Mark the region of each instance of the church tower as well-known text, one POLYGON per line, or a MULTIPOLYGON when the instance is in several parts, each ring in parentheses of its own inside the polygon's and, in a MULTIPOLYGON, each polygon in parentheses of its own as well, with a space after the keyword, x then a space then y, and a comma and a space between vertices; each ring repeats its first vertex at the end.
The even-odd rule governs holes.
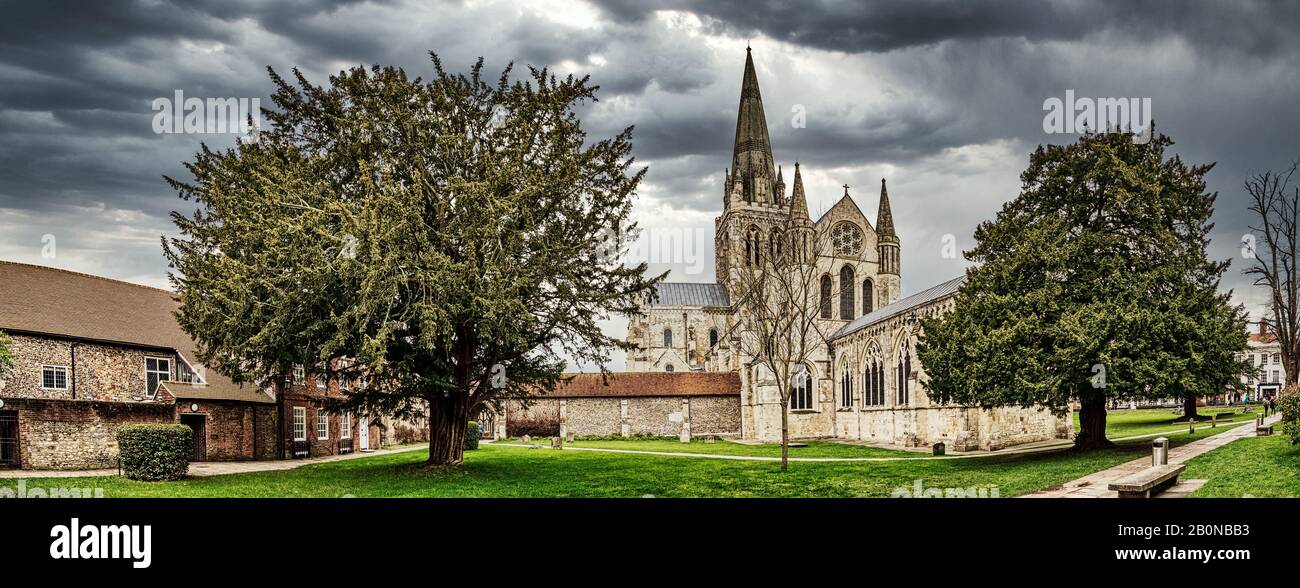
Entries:
POLYGON ((717 282, 730 286, 733 278, 732 272, 749 264, 758 263, 781 246, 773 243, 773 238, 781 238, 789 222, 789 210, 785 195, 785 179, 775 165, 760 89, 751 50, 747 47, 735 132, 732 164, 724 175, 723 200, 723 214, 715 220, 715 272, 717 282))

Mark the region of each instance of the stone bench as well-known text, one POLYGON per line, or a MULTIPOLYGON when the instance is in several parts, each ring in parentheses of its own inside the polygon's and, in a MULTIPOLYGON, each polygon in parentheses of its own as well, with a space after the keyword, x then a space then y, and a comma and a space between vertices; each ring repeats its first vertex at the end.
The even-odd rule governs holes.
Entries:
POLYGON ((1256 436, 1268 436, 1273 434, 1273 425, 1259 425, 1256 429, 1256 436))
POLYGON ((1120 498, 1149 498, 1161 492, 1177 483, 1178 476, 1186 469, 1184 464, 1154 466, 1128 476, 1109 484, 1109 490, 1117 491, 1120 498))

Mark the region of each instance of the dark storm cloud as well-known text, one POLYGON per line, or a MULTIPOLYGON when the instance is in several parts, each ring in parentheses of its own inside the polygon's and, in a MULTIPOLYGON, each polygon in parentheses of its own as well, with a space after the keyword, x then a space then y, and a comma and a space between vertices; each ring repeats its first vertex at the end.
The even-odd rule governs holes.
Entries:
POLYGON ((1019 38, 1031 41, 1076 40, 1101 30, 1114 29, 1135 35, 1182 34, 1249 53, 1269 54, 1295 44, 1295 25, 1300 19, 1292 3, 1283 0, 1238 2, 1188 2, 1176 0, 1137 2, 1126 0, 1083 1, 1003 0, 968 2, 945 0, 828 1, 806 2, 735 0, 595 0, 614 19, 643 20, 657 10, 684 10, 709 18, 711 27, 737 36, 758 35, 798 45, 841 52, 882 52, 943 42, 975 41, 993 38, 1019 38))
POLYGON ((1283 2, 890 1, 886 2, 599 1, 589 10, 579 3, 377 1, 209 1, 180 4, 147 1, 6 3, 0 32, 0 257, 30 255, 44 233, 75 233, 61 241, 85 270, 125 278, 164 270, 155 240, 143 236, 167 230, 166 213, 182 203, 161 182, 162 174, 177 175, 202 140, 220 148, 234 141, 229 135, 154 135, 149 101, 178 89, 197 97, 259 97, 271 107, 266 67, 300 68, 317 84, 343 67, 374 63, 404 67, 410 74, 428 76, 430 49, 452 70, 463 70, 483 55, 491 72, 513 61, 520 76, 528 64, 591 74, 601 101, 583 108, 584 124, 593 137, 607 136, 633 124, 636 157, 651 168, 643 190, 646 200, 708 223, 720 204, 720 178, 730 159, 745 39, 752 40, 776 156, 789 178, 796 159, 821 183, 814 207, 832 202, 842 182, 858 186, 858 202, 873 218, 880 176, 888 174, 908 270, 903 286, 911 292, 960 271, 959 262, 934 260, 934 242, 949 232, 961 240, 1016 192, 1017 176, 1034 144, 1074 140, 1042 133, 1042 100, 1073 88, 1082 96, 1151 96, 1159 128, 1177 139, 1176 151, 1192 162, 1217 161, 1210 188, 1221 192, 1213 252, 1231 256, 1246 225, 1239 187, 1245 174, 1300 158, 1300 120, 1293 105, 1300 88, 1300 11, 1283 2), (807 126, 792 126, 792 111, 805 111, 807 126))

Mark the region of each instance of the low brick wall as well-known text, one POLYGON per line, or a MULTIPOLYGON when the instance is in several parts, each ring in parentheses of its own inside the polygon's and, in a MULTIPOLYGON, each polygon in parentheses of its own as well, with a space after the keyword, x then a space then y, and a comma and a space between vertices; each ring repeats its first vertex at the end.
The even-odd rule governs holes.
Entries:
POLYGON ((507 402, 505 413, 505 423, 509 432, 511 419, 556 418, 559 422, 561 434, 572 434, 577 437, 618 435, 627 436, 649 435, 653 436, 678 437, 687 426, 691 435, 734 435, 740 432, 740 396, 731 395, 699 396, 663 396, 538 398, 525 407, 520 401, 507 402))
POLYGON ((25 469, 49 469, 54 470, 111 468, 117 466, 118 452, 116 434, 121 425, 132 423, 173 423, 175 407, 169 403, 133 403, 80 400, 17 398, 5 398, 3 411, 17 411, 21 467, 25 469))

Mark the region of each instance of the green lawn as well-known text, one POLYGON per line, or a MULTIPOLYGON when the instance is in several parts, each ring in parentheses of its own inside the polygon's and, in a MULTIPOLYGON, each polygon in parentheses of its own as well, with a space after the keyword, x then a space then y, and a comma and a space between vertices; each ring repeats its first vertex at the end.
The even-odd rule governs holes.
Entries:
POLYGON ((1287 436, 1276 434, 1266 437, 1248 437, 1189 460, 1181 479, 1204 479, 1208 482, 1191 496, 1220 498, 1265 497, 1300 497, 1300 446, 1290 445, 1287 436))
MULTIPOLYGON (((1008 497, 1050 487, 1149 453, 1146 442, 1134 442, 1111 450, 1083 453, 1064 451, 1037 454, 937 460, 905 460, 882 462, 792 463, 790 473, 779 473, 779 463, 506 447, 487 444, 467 454, 467 462, 456 470, 429 472, 418 466, 426 454, 421 450, 312 465, 293 470, 195 478, 175 482, 153 483, 134 482, 117 477, 28 479, 27 486, 103 488, 105 497, 639 497, 649 494, 659 497, 888 497, 895 488, 911 489, 919 479, 924 488, 996 487, 1000 496, 1008 497)), ((1170 437, 1174 445, 1209 434, 1208 429, 1191 436, 1170 437)), ((16 487, 16 480, 2 480, 0 486, 16 487)))
MULTIPOLYGON (((780 457, 780 444, 743 444, 720 439, 713 444, 697 440, 684 444, 674 438, 633 438, 623 439, 579 439, 565 445, 571 447, 720 455, 780 457)), ((1163 433, 1171 439, 1186 437, 1186 424, 1175 423, 1181 416, 1174 414, 1171 409, 1116 410, 1108 413, 1107 437, 1120 438, 1158 433, 1163 433)), ((912 458, 929 456, 927 451, 912 451, 848 444, 831 440, 807 440, 807 447, 791 448, 790 455, 794 457, 869 458, 912 458)), ((1209 420, 1198 424, 1198 433, 1221 432, 1226 427, 1252 422, 1257 413, 1240 414, 1240 409, 1201 409, 1201 415, 1220 414, 1217 428, 1210 428, 1209 420)), ((531 443, 549 447, 550 438, 536 438, 531 443)), ((520 439, 505 439, 505 443, 521 443, 520 439)), ((1078 423, 1076 412, 1075 425, 1077 431, 1078 423)))
MULTIPOLYGON (((1111 410, 1107 414, 1107 437, 1118 438, 1174 431, 1180 431, 1185 434, 1187 425, 1181 416, 1170 409, 1111 410)), ((1258 409, 1254 412, 1242 414, 1240 407, 1233 408, 1223 407, 1201 407, 1197 413, 1203 417, 1218 413, 1218 426, 1222 427, 1227 423, 1237 424, 1254 421, 1258 414, 1258 409)), ((1197 423, 1197 428, 1210 426, 1209 419, 1197 423)), ((1079 425, 1077 411, 1074 415, 1074 424, 1077 432, 1079 425)))

